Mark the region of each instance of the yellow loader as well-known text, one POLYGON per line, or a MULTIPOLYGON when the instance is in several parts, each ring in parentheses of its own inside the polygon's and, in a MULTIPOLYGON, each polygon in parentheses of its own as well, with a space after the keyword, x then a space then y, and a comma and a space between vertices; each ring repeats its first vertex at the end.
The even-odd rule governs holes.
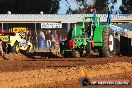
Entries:
POLYGON ((26 52, 27 53, 31 51, 32 49, 32 43, 31 42, 26 40, 25 36, 22 35, 22 32, 18 32, 18 30, 21 31, 18 29, 24 29, 22 27, 20 28, 19 26, 18 28, 14 28, 13 31, 14 32, 2 32, 2 35, 0 37, 1 38, 3 42, 2 47, 3 47, 3 51, 7 53, 19 53, 21 50, 26 52))

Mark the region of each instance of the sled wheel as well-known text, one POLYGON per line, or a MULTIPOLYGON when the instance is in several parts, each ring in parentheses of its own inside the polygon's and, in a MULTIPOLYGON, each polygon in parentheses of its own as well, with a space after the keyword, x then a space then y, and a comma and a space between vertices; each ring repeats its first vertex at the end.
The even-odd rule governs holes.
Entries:
POLYGON ((105 28, 102 34, 102 36, 103 48, 102 46, 99 50, 99 56, 102 56, 100 57, 105 56, 110 57, 114 55, 114 34, 112 30, 112 28, 111 30, 108 26, 107 28, 105 28))
POLYGON ((8 44, 6 49, 5 47, 6 54, 7 53, 8 54, 12 52, 12 48, 10 44, 8 44))
POLYGON ((84 49, 81 53, 82 58, 83 57, 87 56, 87 51, 85 50, 84 49))
POLYGON ((72 56, 75 58, 79 58, 80 57, 80 53, 77 51, 73 52, 72 51, 72 56))

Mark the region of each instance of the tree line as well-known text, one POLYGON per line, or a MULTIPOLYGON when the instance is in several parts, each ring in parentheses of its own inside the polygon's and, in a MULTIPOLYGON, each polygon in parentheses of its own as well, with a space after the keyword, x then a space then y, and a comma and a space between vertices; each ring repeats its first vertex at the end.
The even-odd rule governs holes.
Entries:
MULTIPOLYGON (((9 11, 11 11, 11 13, 16 14, 39 14, 42 10, 44 14, 57 14, 58 11, 60 7, 59 6, 59 1, 62 1, 60 0, 0 0, 0 14, 5 14, 9 11)), ((67 11, 66 14, 73 13, 71 14, 75 14, 79 13, 81 14, 85 13, 83 14, 91 13, 90 10, 91 8, 95 8, 97 9, 97 13, 103 14, 108 12, 108 0, 92 0, 94 1, 94 5, 87 5, 85 2, 88 0, 75 0, 75 4, 76 3, 84 7, 82 8, 79 7, 79 9, 73 10, 72 11, 71 6, 69 6, 67 11)), ((128 13, 132 13, 132 0, 121 0, 123 1, 123 5, 121 5, 119 9, 120 9, 121 12, 120 13, 124 14, 128 13)), ((117 2, 117 0, 112 0, 112 2, 113 4, 117 2)), ((68 4, 69 5, 71 5, 67 2, 70 0, 65 0, 68 4)))
POLYGON ((16 14, 38 14, 41 12, 39 11, 43 11, 46 15, 47 14, 51 13, 49 14, 57 13, 57 12, 59 8, 59 0, 0 0, 0 14, 4 14, 8 12, 6 11, 11 11, 11 13, 16 14))

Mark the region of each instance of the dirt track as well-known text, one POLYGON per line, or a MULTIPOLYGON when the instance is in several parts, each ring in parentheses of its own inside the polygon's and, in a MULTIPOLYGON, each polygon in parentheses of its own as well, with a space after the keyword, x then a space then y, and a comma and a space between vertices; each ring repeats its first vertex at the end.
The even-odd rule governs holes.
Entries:
MULTIPOLYGON (((14 55, 12 55, 6 56, 11 60, 2 60, 1 58, 0 65, 0 88, 46 88, 84 88, 80 85, 79 80, 81 78, 81 74, 80 72, 82 68, 90 79, 127 79, 131 81, 132 81, 132 61, 131 57, 118 57, 116 56, 112 58, 97 58, 93 57, 85 58, 77 58, 79 59, 71 58, 57 58, 39 59, 35 59, 35 60, 31 58, 30 59, 22 55, 18 55, 12 56, 14 55)), ((131 88, 132 84, 131 84, 127 86, 126 85, 122 86, 88 86, 91 88, 103 88, 101 87, 108 88, 131 88)))

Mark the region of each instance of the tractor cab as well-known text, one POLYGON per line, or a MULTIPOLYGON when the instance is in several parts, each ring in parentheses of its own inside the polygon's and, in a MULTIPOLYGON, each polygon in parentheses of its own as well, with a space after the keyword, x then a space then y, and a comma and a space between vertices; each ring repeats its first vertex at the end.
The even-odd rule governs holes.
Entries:
POLYGON ((83 22, 83 27, 85 28, 87 26, 91 28, 92 26, 93 28, 100 25, 100 18, 96 17, 84 17, 83 22), (87 25, 86 22, 86 21, 89 21, 87 25))
POLYGON ((94 32, 97 26, 98 28, 100 25, 100 19, 97 17, 84 17, 83 19, 82 30, 84 35, 88 35, 87 36, 90 40, 93 36, 94 32), (88 22, 87 23, 87 21, 88 21, 88 22))

